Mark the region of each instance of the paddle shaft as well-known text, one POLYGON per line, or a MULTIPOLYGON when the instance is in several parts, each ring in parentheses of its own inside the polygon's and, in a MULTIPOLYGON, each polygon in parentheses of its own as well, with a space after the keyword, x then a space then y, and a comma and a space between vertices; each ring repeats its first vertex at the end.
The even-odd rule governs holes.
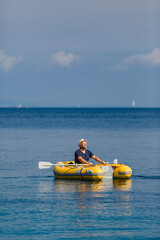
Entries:
POLYGON ((44 169, 49 168, 53 166, 89 166, 89 164, 65 164, 61 163, 53 164, 49 162, 39 162, 38 165, 39 170, 40 169, 44 169))

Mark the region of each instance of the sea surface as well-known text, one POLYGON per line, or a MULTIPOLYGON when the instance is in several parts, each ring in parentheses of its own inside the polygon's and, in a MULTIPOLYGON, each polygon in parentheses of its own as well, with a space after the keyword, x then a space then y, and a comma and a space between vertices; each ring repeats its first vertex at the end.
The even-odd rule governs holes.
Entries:
POLYGON ((102 108, 0 108, 0 239, 8 240, 25 239, 37 240, 64 239, 131 239, 160 239, 160 109, 102 108), (105 179, 99 182, 60 180, 54 178, 52 169, 38 170, 38 161, 56 162, 74 160, 74 153, 78 148, 77 144, 80 138, 88 139, 88 149, 105 161, 111 162, 115 159, 131 167, 134 175, 128 180, 105 179))

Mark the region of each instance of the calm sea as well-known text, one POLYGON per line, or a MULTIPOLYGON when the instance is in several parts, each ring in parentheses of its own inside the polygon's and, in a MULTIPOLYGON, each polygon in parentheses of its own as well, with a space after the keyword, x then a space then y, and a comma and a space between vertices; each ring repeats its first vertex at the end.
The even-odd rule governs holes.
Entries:
POLYGON ((35 240, 68 239, 160 239, 160 109, 141 109, 83 108, 15 108, 0 108, 0 238, 5 240, 28 239, 35 240), (104 180, 100 182, 66 181, 54 179, 52 169, 39 170, 37 166, 39 161, 48 161, 54 163, 58 161, 74 160, 74 153, 78 148, 77 144, 80 138, 88 139, 88 149, 105 161, 112 162, 116 157, 120 163, 124 163, 133 169, 133 176, 128 180, 104 180))

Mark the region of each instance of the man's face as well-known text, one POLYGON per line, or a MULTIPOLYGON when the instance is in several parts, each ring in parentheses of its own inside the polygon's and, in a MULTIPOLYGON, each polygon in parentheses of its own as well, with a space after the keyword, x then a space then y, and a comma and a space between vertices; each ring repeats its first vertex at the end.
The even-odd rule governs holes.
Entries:
POLYGON ((85 148, 87 147, 87 143, 88 142, 85 141, 81 142, 81 143, 80 147, 85 148))

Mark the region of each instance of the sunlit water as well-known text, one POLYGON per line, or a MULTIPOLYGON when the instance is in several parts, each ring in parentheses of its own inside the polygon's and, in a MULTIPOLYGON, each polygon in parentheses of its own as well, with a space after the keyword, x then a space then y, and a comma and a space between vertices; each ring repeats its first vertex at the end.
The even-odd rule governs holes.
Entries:
POLYGON ((160 137, 160 109, 0 109, 0 215, 0 239, 102 239, 160 239, 160 137), (53 176, 53 169, 39 170, 37 166, 39 161, 49 161, 53 163, 74 159, 74 151, 78 148, 77 143, 80 138, 88 139, 88 149, 105 161, 111 162, 116 158, 133 169, 133 176, 129 180, 105 179, 99 182, 55 180, 53 176))

